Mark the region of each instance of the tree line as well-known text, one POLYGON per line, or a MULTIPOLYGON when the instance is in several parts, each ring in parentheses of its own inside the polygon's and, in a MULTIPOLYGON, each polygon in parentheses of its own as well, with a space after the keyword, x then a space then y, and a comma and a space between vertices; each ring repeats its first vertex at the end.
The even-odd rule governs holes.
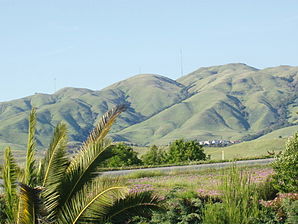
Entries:
POLYGON ((103 165, 105 167, 124 167, 129 166, 150 165, 173 164, 184 162, 198 161, 205 160, 209 157, 204 153, 203 147, 195 140, 190 140, 186 141, 182 139, 178 139, 171 143, 168 150, 165 150, 154 145, 143 155, 139 158, 137 154, 131 146, 122 143, 115 145, 112 149, 114 156, 106 161, 103 165))

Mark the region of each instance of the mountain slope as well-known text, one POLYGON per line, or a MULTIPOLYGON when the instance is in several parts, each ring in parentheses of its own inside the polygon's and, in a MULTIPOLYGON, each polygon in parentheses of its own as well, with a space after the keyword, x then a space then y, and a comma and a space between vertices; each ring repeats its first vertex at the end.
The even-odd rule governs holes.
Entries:
POLYGON ((297 92, 298 92, 298 67, 283 66, 261 70, 258 70, 242 64, 230 64, 228 65, 218 66, 200 69, 188 75, 177 80, 184 85, 188 87, 191 97, 172 107, 143 122, 127 128, 117 133, 124 138, 140 144, 146 139, 146 143, 161 143, 165 144, 180 137, 202 139, 213 139, 217 138, 236 139, 249 135, 257 136, 275 129, 295 123, 298 117, 294 112, 298 110, 297 92))
POLYGON ((111 136, 118 141, 126 141, 139 144, 165 144, 178 138, 193 138, 202 140, 222 138, 226 139, 255 138, 279 128, 297 124, 298 116, 298 67, 282 66, 260 70, 243 64, 230 64, 218 66, 201 68, 175 81, 159 75, 146 74, 138 75, 114 84, 99 91, 76 88, 64 88, 54 94, 39 94, 7 102, 0 103, 0 139, 1 145, 8 143, 26 145, 27 120, 29 112, 32 107, 37 107, 38 125, 37 129, 38 143, 41 148, 48 144, 49 138, 55 125, 60 121, 66 122, 69 128, 70 140, 74 143, 83 141, 96 122, 100 115, 117 104, 127 104, 128 110, 120 116, 113 128, 111 136))
POLYGON ((67 123, 69 130, 71 140, 75 142, 83 141, 96 122, 99 117, 109 109, 118 104, 126 104, 128 107, 127 111, 121 115, 112 131, 117 131, 136 123, 138 123, 166 108, 188 97, 188 93, 184 90, 184 86, 168 78, 156 75, 139 75, 115 84, 100 91, 94 91, 86 89, 72 88, 65 88, 52 95, 44 94, 38 94, 13 101, 0 103, 0 139, 4 142, 10 142, 22 145, 26 144, 27 120, 28 114, 32 107, 37 107, 38 123, 37 129, 38 142, 41 147, 47 145, 49 140, 49 136, 53 131, 54 126, 60 121, 67 123))

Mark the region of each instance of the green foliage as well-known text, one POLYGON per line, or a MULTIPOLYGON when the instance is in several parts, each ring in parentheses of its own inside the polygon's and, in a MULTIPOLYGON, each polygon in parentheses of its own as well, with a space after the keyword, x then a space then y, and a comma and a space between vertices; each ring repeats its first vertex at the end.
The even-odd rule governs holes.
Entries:
POLYGON ((12 155, 10 147, 7 147, 5 150, 4 165, 3 174, 2 178, 4 183, 3 186, 4 191, 5 207, 5 211, 8 221, 8 222, 13 223, 17 220, 15 218, 15 214, 17 211, 18 202, 17 193, 17 188, 16 183, 17 179, 17 175, 16 173, 17 167, 15 163, 13 155, 12 155))
POLYGON ((4 195, 1 194, 0 197, 0 222, 1 224, 5 222, 5 220, 8 220, 7 213, 6 215, 7 211, 6 204, 4 195))
POLYGON ((178 140, 177 140, 170 144, 168 153, 167 160, 170 163, 177 163, 187 161, 193 161, 206 160, 206 155, 203 150, 203 147, 197 142, 193 140, 189 141, 185 141, 182 139, 178 140))
POLYGON ((168 212, 167 210, 166 214, 162 214, 158 213, 154 215, 152 219, 152 223, 175 223, 194 224, 201 223, 203 215, 203 204, 201 200, 197 198, 193 198, 189 199, 184 198, 178 199, 180 198, 176 199, 168 200, 167 204, 168 212))
POLYGON ((29 186, 25 184, 20 183, 19 203, 17 221, 18 224, 37 224, 39 223, 39 219, 42 214, 41 202, 40 195, 41 189, 37 187, 35 188, 29 186))
POLYGON ((296 224, 298 220, 298 194, 292 193, 279 193, 273 200, 265 201, 261 200, 260 203, 260 213, 257 224, 258 223, 278 223, 285 224, 283 223, 290 224, 294 223, 296 224))
POLYGON ((33 108, 30 113, 29 120, 29 128, 27 148, 26 160, 25 171, 24 183, 30 186, 34 186, 37 182, 36 177, 37 179, 37 173, 35 161, 36 141, 35 137, 36 127, 36 110, 37 109, 33 108))
POLYGON ((277 196, 278 192, 274 186, 274 183, 271 176, 270 177, 265 180, 265 181, 260 183, 256 185, 256 191, 258 194, 258 198, 262 200, 272 200, 277 196))
POLYGON ((142 161, 137 157, 137 153, 133 151, 133 150, 131 147, 124 144, 118 144, 112 146, 111 150, 113 154, 113 157, 110 158, 105 161, 104 166, 107 167, 123 167, 137 165, 142 165, 142 161))
POLYGON ((285 223, 287 224, 291 224, 298 223, 298 200, 285 200, 283 206, 286 213, 287 218, 285 223))
POLYGON ((120 224, 128 222, 131 218, 133 213, 143 217, 151 217, 151 216, 153 212, 161 211, 163 210, 160 206, 156 206, 160 200, 157 196, 154 196, 153 192, 147 191, 142 191, 144 192, 140 192, 132 193, 125 198, 116 200, 112 207, 110 207, 107 211, 105 216, 103 220, 112 222, 112 223, 116 224, 120 224))
POLYGON ((144 164, 149 165, 159 165, 167 162, 167 155, 165 151, 159 148, 155 145, 153 145, 141 158, 144 163, 144 164))
POLYGON ((42 196, 44 199, 44 207, 48 210, 47 219, 50 220, 54 219, 59 205, 59 201, 57 199, 60 195, 61 190, 60 189, 63 181, 67 166, 69 162, 66 154, 67 134, 67 129, 65 124, 59 123, 55 129, 53 137, 49 147, 44 158, 40 163, 39 174, 39 181, 41 185, 44 189, 42 192, 42 196))
POLYGON ((269 207, 264 207, 264 206, 260 208, 259 215, 257 219, 255 221, 256 224, 281 224, 281 222, 276 215, 276 211, 273 209, 269 207))
POLYGON ((112 156, 112 144, 106 137, 114 121, 125 108, 122 104, 106 113, 99 121, 97 125, 83 144, 79 152, 70 161, 66 148, 67 143, 66 128, 65 124, 59 124, 56 128, 48 150, 37 171, 34 157, 35 145, 35 110, 30 114, 29 137, 25 171, 25 183, 20 183, 19 191, 16 198, 19 198, 17 210, 12 213, 8 203, 12 201, 16 204, 17 200, 13 200, 16 188, 15 166, 9 147, 6 151, 4 168, 3 166, 5 183, 4 186, 4 198, 6 203, 5 210, 8 222, 22 224, 55 223, 67 224, 84 223, 103 223, 108 220, 114 223, 122 223, 135 214, 139 215, 150 214, 151 211, 159 209, 158 203, 159 199, 151 193, 145 192, 130 193, 128 188, 121 181, 116 178, 109 178, 99 177, 98 169, 104 161, 112 156))
POLYGON ((209 224, 215 223, 220 224, 230 223, 245 224, 253 224, 255 220, 259 215, 258 202, 258 197, 255 185, 250 182, 250 177, 243 173, 238 171, 236 167, 232 167, 230 172, 226 174, 223 180, 221 187, 222 197, 221 195, 222 203, 209 204, 205 209, 204 223, 209 224))
POLYGON ((275 175, 273 177, 276 189, 277 189, 282 192, 298 192, 298 132, 291 138, 289 138, 288 142, 287 142, 285 151, 278 155, 275 162, 273 163, 273 167, 275 171, 275 175))
POLYGON ((167 209, 166 213, 154 212, 151 219, 145 219, 141 217, 135 217, 132 224, 170 224, 174 223, 189 224, 198 224, 202 223, 203 213, 204 204, 200 199, 195 197, 191 198, 178 198, 170 196, 163 206, 167 209))

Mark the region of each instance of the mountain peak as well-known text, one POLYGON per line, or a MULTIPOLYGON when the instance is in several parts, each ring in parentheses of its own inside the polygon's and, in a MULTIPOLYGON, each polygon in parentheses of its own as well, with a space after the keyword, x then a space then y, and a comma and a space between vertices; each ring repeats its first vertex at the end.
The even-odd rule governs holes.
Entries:
POLYGON ((206 70, 211 71, 216 71, 218 73, 226 71, 242 71, 240 72, 249 71, 256 71, 260 69, 255 68, 244 63, 228 63, 230 64, 218 65, 216 66, 202 67, 197 70, 192 73, 194 73, 198 71, 202 71, 206 70))
POLYGON ((253 135, 258 136, 264 132, 289 125, 297 124, 297 91, 298 67, 281 66, 259 70, 242 63, 232 63, 230 64, 201 68, 188 75, 181 78, 178 82, 164 76, 155 74, 139 74, 98 91, 81 88, 73 88, 69 87, 61 89, 54 94, 39 94, 12 101, 0 103, 0 141, 13 143, 21 145, 26 145, 27 118, 30 111, 33 106, 38 108, 38 117, 37 136, 40 146, 48 144, 48 136, 52 134, 54 126, 60 121, 64 121, 69 127, 71 141, 80 142, 86 139, 89 132, 96 123, 98 117, 114 106, 120 104, 128 104, 128 109, 117 120, 111 133, 119 139, 139 144, 166 144, 178 138, 205 139, 239 139, 247 135, 253 135), (16 134, 22 138, 15 138, 16 134))
POLYGON ((132 88, 138 86, 160 86, 165 85, 182 87, 184 86, 177 82, 176 81, 164 76, 156 74, 138 74, 129 78, 118 82, 113 84, 110 86, 105 88, 104 90, 114 88, 123 88, 127 89, 132 88))
POLYGON ((189 85, 189 84, 201 79, 209 77, 215 75, 219 76, 220 75, 242 74, 248 72, 255 72, 259 70, 253 67, 247 65, 243 63, 232 63, 228 64, 221 65, 206 67, 202 67, 193 72, 178 79, 176 80, 179 82, 183 84, 184 85, 189 85))

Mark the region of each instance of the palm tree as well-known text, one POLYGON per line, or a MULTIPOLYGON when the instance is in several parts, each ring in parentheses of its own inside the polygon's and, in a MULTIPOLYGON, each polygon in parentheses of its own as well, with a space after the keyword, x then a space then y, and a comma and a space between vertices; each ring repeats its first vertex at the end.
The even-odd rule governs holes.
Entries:
POLYGON ((5 154, 4 175, 3 175, 6 206, 7 223, 29 224, 36 223, 59 223, 63 224, 88 223, 125 223, 134 215, 146 216, 155 210, 160 210, 158 197, 149 192, 130 193, 128 189, 119 178, 101 177, 97 171, 101 163, 112 156, 112 142, 106 137, 113 123, 121 112, 125 111, 125 106, 119 105, 105 114, 99 121, 96 126, 87 139, 82 145, 78 153, 71 159, 67 152, 67 129, 65 124, 59 123, 55 129, 54 134, 49 147, 44 158, 37 167, 35 159, 35 138, 36 110, 34 109, 30 112, 29 127, 28 144, 24 177, 19 185, 19 190, 17 194, 16 175, 16 166, 10 148, 6 149, 5 154))

